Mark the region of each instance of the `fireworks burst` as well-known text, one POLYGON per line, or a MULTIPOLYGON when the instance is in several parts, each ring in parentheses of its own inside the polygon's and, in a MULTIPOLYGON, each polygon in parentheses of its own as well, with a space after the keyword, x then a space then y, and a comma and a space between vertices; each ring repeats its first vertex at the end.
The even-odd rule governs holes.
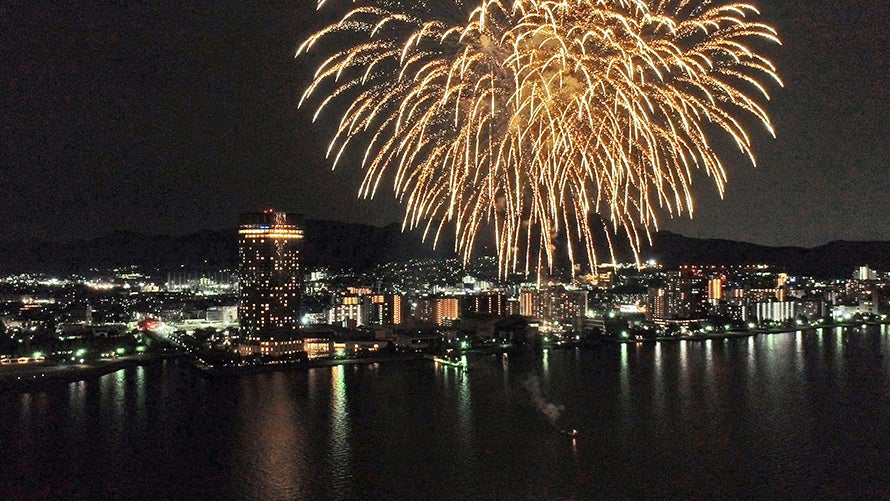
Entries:
MULTIPOLYGON (((779 43, 775 30, 754 20, 759 14, 754 6, 701 0, 482 0, 475 6, 456 0, 443 0, 428 7, 423 0, 354 7, 342 19, 309 37, 298 49, 297 56, 323 44, 330 54, 319 66, 300 102, 316 97, 315 119, 333 102, 346 102, 327 152, 335 167, 351 143, 361 143, 364 178, 359 195, 372 198, 386 175, 407 211, 402 229, 423 226, 436 242, 448 221, 456 225, 456 250, 468 260, 481 227, 494 228, 501 273, 553 266, 555 259, 554 235, 565 233, 570 265, 585 263, 594 268, 599 261, 590 224, 592 215, 600 214, 615 234, 625 234, 635 254, 657 226, 657 212, 693 215, 692 172, 705 171, 723 195, 727 175, 708 135, 722 130, 754 164, 751 142, 742 120, 759 122, 775 134, 762 102, 768 100, 767 81, 781 82, 772 63, 757 53, 752 44, 779 43)), ((614 246, 607 232, 610 255, 614 246)))

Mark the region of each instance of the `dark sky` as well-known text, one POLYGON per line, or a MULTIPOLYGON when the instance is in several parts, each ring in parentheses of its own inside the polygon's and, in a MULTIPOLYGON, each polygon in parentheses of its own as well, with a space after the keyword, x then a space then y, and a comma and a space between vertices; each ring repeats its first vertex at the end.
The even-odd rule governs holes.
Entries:
MULTIPOLYGON (((301 212, 312 218, 336 219, 380 225, 401 220, 401 209, 388 191, 369 202, 355 198, 361 174, 356 166, 345 165, 332 172, 322 156, 328 131, 313 125, 295 103, 312 69, 309 61, 292 58, 298 44, 336 10, 329 5, 319 15, 309 0, 245 2, 215 1, 87 2, 7 1, 0 9, 0 180, 0 240, 40 237, 54 240, 96 236, 117 228, 176 234, 235 226, 239 212, 270 206, 301 212)), ((785 83, 768 106, 779 136, 774 140, 761 129, 752 130, 759 164, 755 169, 727 150, 728 190, 722 202, 709 178, 695 179, 696 218, 664 221, 662 227, 691 236, 727 238, 771 245, 818 245, 835 239, 890 240, 890 123, 890 35, 890 3, 885 0, 755 0, 767 22, 778 28, 784 44, 769 51, 785 83)))

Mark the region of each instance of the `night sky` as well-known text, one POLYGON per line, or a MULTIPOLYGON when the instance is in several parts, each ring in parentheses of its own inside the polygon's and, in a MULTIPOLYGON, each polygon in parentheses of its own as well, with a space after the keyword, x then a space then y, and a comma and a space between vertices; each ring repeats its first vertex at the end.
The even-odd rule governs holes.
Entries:
MULTIPOLYGON (((271 206, 304 213, 308 217, 383 225, 401 220, 402 210, 387 190, 371 201, 356 199, 361 173, 356 165, 343 165, 333 172, 322 156, 328 131, 309 122, 309 111, 296 109, 297 99, 314 67, 311 60, 293 59, 295 49, 308 33, 330 21, 338 8, 327 4, 320 14, 307 0, 247 2, 202 1, 102 2, 51 2, 33 0, 7 2, 0 14, 0 241, 40 238, 62 240, 99 236, 115 229, 177 234, 236 226, 238 212, 271 206)), ((771 47, 766 54, 776 63, 786 88, 773 88, 774 99, 767 106, 779 136, 774 140, 761 128, 751 129, 759 164, 755 169, 729 149, 724 156, 729 179, 726 197, 721 202, 712 181, 702 176, 695 179, 696 211, 694 220, 663 218, 662 228, 697 237, 729 238, 762 244, 813 246, 833 240, 890 240, 890 122, 890 3, 885 0, 752 0, 762 11, 764 20, 778 29, 784 45, 771 47)))

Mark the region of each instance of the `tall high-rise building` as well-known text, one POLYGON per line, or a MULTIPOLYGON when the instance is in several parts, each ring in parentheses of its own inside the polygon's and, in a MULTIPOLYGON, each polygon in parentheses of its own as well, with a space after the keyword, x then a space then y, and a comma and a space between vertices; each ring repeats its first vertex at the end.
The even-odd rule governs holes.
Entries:
POLYGON ((466 297, 465 305, 465 311, 475 313, 503 316, 507 315, 507 296, 501 292, 490 291, 482 294, 471 295, 466 297))
POLYGON ((437 325, 444 325, 460 318, 459 298, 455 297, 435 297, 433 298, 423 298, 419 300, 417 309, 414 315, 421 321, 433 323, 437 325))
POLYGON ((239 234, 239 286, 240 290, 239 313, 240 325, 247 335, 253 337, 265 337, 295 332, 299 325, 299 315, 302 285, 301 280, 300 251, 303 235, 301 220, 298 215, 270 210, 258 213, 246 213, 241 215, 239 234))
POLYGON ((667 284, 667 314, 670 318, 681 319, 688 319, 703 318, 707 315, 708 307, 708 283, 700 270, 688 267, 681 267, 680 271, 672 276, 668 277, 667 284))
POLYGON ((718 304, 723 298, 723 279, 720 277, 713 277, 708 279, 708 301, 713 305, 718 304))
POLYGON ((648 296, 646 314, 647 320, 663 320, 668 318, 668 302, 669 300, 668 291, 664 285, 659 285, 648 288, 648 296))
POLYGON ((379 325, 398 325, 402 323, 405 316, 405 307, 408 302, 404 302, 402 296, 395 294, 375 294, 370 297, 369 323, 379 325))
POLYGON ((537 290, 525 290, 520 293, 520 314, 548 321, 560 321, 583 318, 587 311, 587 291, 581 290, 567 290, 561 286, 555 286, 537 290))

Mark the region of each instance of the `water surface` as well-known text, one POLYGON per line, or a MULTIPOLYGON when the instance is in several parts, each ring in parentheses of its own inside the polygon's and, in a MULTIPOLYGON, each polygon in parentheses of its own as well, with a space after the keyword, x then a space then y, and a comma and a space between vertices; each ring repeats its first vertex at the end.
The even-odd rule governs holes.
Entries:
POLYGON ((595 348, 547 351, 538 355, 470 355, 467 375, 423 361, 372 364, 207 379, 182 360, 130 368, 97 379, 27 394, 0 394, 0 461, 5 497, 86 499, 142 497, 184 499, 563 499, 682 497, 761 498, 890 497, 890 480, 885 473, 890 454, 890 333, 884 328, 800 332, 730 340, 606 346, 595 348), (540 415, 523 384, 531 379, 540 384, 543 400, 562 408, 555 427, 540 415), (574 441, 556 428, 576 428, 582 433, 574 441))

